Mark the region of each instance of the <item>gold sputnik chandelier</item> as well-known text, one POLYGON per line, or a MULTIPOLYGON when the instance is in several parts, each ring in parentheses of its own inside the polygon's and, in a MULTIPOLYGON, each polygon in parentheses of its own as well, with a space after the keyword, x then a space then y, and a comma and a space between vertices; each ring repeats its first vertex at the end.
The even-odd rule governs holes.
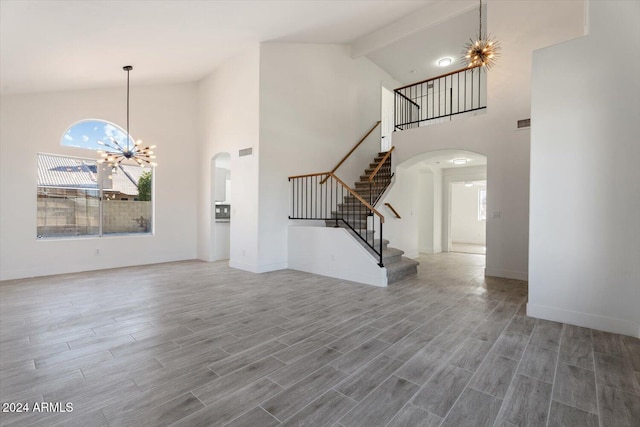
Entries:
POLYGON ((130 96, 129 73, 133 68, 134 67, 129 65, 122 67, 127 73, 127 117, 126 144, 110 135, 107 141, 97 141, 97 143, 106 147, 106 150, 98 150, 98 154, 102 157, 98 161, 98 163, 107 163, 113 170, 124 161, 129 160, 136 163, 143 168, 148 165, 153 167, 158 165, 152 160, 156 158, 153 151, 156 145, 148 146, 143 148, 141 139, 135 142, 131 141, 131 137, 129 131, 130 114, 129 101, 130 96))
POLYGON ((494 65, 499 55, 500 45, 495 38, 487 34, 482 34, 482 0, 480 0, 479 15, 479 31, 477 40, 471 40, 464 46, 462 62, 467 64, 467 68, 471 68, 481 66, 489 69, 494 65))

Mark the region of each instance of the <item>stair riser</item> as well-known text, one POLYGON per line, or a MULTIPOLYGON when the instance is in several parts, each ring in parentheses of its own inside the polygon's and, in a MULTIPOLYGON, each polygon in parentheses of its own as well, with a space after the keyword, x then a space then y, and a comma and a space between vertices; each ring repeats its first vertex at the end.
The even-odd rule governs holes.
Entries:
POLYGON ((408 277, 412 276, 417 274, 417 266, 413 266, 402 270, 394 272, 391 274, 388 273, 388 284, 396 283, 397 282, 408 277))
POLYGON ((395 255, 388 257, 384 257, 384 254, 383 257, 383 263, 386 267, 386 265, 395 263, 400 261, 402 257, 402 254, 397 254, 399 255, 395 255))
POLYGON ((371 184, 368 182, 356 182, 355 185, 356 190, 361 188, 369 190, 370 189, 375 190, 373 191, 378 191, 382 189, 386 186, 386 182, 385 184, 371 184))
MULTIPOLYGON (((371 182, 379 181, 384 179, 386 178, 387 180, 391 178, 391 174, 389 173, 378 173, 371 182)), ((361 175, 360 178, 360 182, 370 182, 369 179, 369 175, 361 175)))
POLYGON ((342 206, 338 206, 338 211, 332 211, 332 215, 337 213, 343 215, 357 215, 368 216, 371 211, 362 204, 358 205, 352 204, 354 205, 342 206))

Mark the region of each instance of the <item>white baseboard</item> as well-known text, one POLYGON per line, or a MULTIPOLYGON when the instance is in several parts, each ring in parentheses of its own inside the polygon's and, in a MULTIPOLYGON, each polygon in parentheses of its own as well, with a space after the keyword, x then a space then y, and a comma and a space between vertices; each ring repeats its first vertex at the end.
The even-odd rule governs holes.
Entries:
POLYGON ((163 256, 151 257, 147 259, 129 260, 125 262, 118 260, 105 261, 101 260, 88 260, 87 262, 67 263, 60 263, 53 265, 47 265, 30 268, 21 268, 17 269, 0 271, 0 282, 10 280, 15 280, 38 277, 89 272, 93 271, 149 265, 160 264, 172 262, 189 261, 197 259, 193 256, 186 257, 177 255, 174 257, 167 257, 163 256))
POLYGON ((259 273, 259 271, 258 266, 251 264, 239 262, 233 260, 229 260, 229 267, 254 273, 259 273))
POLYGON ((526 272, 508 270, 492 268, 487 266, 485 269, 485 276, 505 278, 519 280, 528 281, 528 273, 526 272))
POLYGON ((527 303, 527 315, 533 317, 594 329, 620 334, 632 336, 640 338, 640 324, 630 320, 597 315, 593 314, 562 309, 555 307, 545 306, 527 303))
POLYGON ((273 271, 285 269, 289 268, 287 262, 283 262, 261 265, 257 265, 239 262, 233 260, 229 260, 229 267, 246 271, 258 274, 273 271))
POLYGON ((419 255, 418 251, 411 251, 413 252, 408 252, 404 254, 403 255, 403 256, 411 259, 415 259, 419 257, 419 255))
POLYGON ((437 252, 433 249, 429 248, 423 248, 418 250, 419 254, 424 254, 431 255, 429 254, 434 254, 437 252))
POLYGON ((279 263, 275 263, 262 265, 257 266, 258 273, 262 273, 286 269, 288 268, 288 263, 286 262, 277 262, 279 263))

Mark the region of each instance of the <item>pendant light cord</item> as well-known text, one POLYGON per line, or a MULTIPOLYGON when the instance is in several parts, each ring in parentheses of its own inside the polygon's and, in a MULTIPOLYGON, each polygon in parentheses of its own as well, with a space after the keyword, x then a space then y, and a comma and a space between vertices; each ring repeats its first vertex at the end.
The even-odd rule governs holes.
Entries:
POLYGON ((480 0, 479 13, 479 35, 478 40, 482 40, 482 0, 480 0))
POLYGON ((127 72, 127 151, 131 150, 130 149, 130 142, 129 123, 129 90, 130 92, 129 85, 129 77, 130 69, 129 67, 125 67, 125 68, 127 72))

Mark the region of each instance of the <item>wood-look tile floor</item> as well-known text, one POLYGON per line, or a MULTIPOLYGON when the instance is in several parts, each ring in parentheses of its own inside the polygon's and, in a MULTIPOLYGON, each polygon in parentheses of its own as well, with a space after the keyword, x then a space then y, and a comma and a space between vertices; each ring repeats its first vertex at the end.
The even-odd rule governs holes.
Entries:
POLYGON ((22 426, 278 426, 613 426, 640 426, 640 340, 525 316, 527 286, 524 282, 483 277, 484 256, 451 253, 421 257, 418 276, 383 289, 287 270, 258 275, 228 268, 224 263, 183 262, 6 282, 0 283, 0 396, 2 402, 27 403, 56 402, 73 404, 72 413, 1 413, 0 424, 22 426))

